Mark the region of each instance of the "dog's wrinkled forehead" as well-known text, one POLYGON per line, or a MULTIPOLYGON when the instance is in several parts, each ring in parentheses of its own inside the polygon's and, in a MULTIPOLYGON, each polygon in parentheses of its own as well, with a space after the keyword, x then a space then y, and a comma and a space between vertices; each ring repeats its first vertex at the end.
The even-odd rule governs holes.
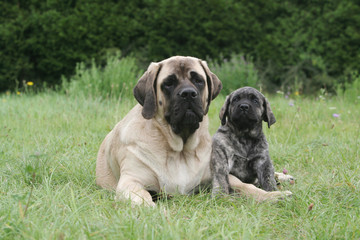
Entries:
POLYGON ((250 99, 257 98, 260 102, 264 101, 265 98, 264 95, 257 90, 251 87, 244 87, 235 91, 232 95, 232 96, 231 100, 238 99, 236 100, 243 99, 250 99))
POLYGON ((206 79, 206 75, 198 59, 196 58, 190 57, 186 57, 176 56, 165 60, 160 63, 162 63, 162 67, 158 77, 161 80, 171 75, 175 75, 179 80, 189 79, 191 77, 190 74, 191 72, 195 72, 200 75, 205 79, 206 79))

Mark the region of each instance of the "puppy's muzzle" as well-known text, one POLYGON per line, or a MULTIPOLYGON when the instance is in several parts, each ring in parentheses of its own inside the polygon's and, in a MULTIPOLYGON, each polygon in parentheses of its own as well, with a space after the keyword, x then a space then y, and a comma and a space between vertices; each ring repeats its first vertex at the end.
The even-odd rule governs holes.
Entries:
POLYGON ((240 109, 240 110, 244 112, 248 111, 250 107, 249 104, 243 103, 242 104, 241 103, 239 107, 240 109))

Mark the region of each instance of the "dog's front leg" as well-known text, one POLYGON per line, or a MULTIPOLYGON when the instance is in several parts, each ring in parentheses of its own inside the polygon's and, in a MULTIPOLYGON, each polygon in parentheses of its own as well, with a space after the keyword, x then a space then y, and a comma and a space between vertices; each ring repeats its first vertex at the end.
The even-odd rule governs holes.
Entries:
POLYGON ((132 206, 138 205, 142 205, 154 207, 155 203, 153 202, 151 194, 146 190, 145 190, 144 186, 137 181, 137 180, 127 176, 121 176, 117 186, 116 189, 116 200, 121 200, 130 199, 131 201, 132 206))
POLYGON ((230 174, 229 175, 229 182, 231 186, 235 191, 248 197, 254 197, 256 201, 260 202, 269 200, 274 201, 272 200, 277 200, 283 198, 287 196, 291 196, 293 194, 289 191, 283 191, 285 192, 278 191, 268 192, 259 188, 258 188, 252 184, 248 184, 244 183, 236 177, 230 174))

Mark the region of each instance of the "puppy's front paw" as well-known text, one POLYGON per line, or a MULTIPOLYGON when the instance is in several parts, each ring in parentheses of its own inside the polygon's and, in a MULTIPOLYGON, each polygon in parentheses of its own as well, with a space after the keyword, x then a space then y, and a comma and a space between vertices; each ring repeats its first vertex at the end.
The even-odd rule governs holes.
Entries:
POLYGON ((220 188, 214 188, 212 189, 211 198, 213 198, 214 199, 223 197, 229 195, 229 191, 224 190, 226 189, 220 188))

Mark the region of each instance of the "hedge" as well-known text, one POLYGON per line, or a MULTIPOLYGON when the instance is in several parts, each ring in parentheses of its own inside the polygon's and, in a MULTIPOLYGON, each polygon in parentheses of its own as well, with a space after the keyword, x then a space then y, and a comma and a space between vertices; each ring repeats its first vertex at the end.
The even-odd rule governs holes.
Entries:
POLYGON ((76 63, 96 60, 99 64, 109 51, 120 50, 124 56, 130 55, 136 58, 140 67, 144 69, 149 62, 160 60, 173 55, 189 55, 221 62, 235 54, 240 53, 248 57, 254 62, 263 82, 268 88, 289 87, 297 86, 304 91, 312 91, 321 87, 331 86, 336 82, 344 82, 360 64, 360 13, 359 1, 353 0, 306 1, 226 0, 206 0, 202 1, 184 0, 134 0, 130 1, 88 0, 19 0, 0 2, 0 67, 0 91, 14 88, 23 81, 33 81, 37 86, 45 82, 51 86, 61 83, 61 75, 68 77, 74 74, 76 63))

